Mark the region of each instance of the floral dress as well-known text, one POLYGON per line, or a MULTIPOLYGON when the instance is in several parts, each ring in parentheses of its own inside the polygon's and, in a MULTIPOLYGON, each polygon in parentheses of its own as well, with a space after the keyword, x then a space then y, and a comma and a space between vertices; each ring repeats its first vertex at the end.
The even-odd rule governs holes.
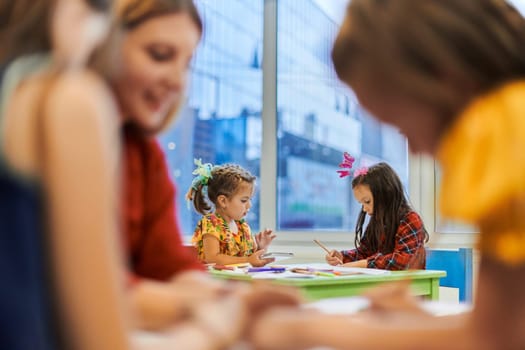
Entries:
POLYGON ((204 235, 212 235, 218 239, 220 247, 220 253, 225 255, 242 257, 252 255, 255 250, 255 241, 251 234, 251 230, 247 222, 243 219, 239 221, 235 221, 238 229, 237 234, 230 231, 227 221, 219 215, 214 213, 203 216, 197 225, 192 238, 192 244, 196 247, 199 259, 205 261, 203 246, 203 241, 204 235))

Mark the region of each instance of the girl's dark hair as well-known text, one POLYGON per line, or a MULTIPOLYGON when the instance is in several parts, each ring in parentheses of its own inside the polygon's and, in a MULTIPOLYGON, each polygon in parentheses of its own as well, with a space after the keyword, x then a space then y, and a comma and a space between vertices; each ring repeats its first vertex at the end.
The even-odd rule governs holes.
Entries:
POLYGON ((199 213, 203 215, 210 213, 217 204, 217 200, 220 195, 223 195, 229 198, 234 195, 238 190, 240 185, 243 183, 253 184, 257 178, 248 171, 237 164, 223 164, 225 165, 214 166, 211 172, 211 176, 208 180, 207 186, 199 185, 197 190, 193 189, 189 189, 192 194, 192 199, 195 210, 199 213))
POLYGON ((393 91, 433 108, 446 126, 470 100, 475 95, 486 92, 508 81, 525 77, 525 21, 518 11, 505 0, 446 0, 432 1, 410 0, 352 0, 348 7, 345 19, 332 49, 332 59, 338 77, 351 86, 356 76, 362 74, 376 82, 378 87, 393 91))
MULTIPOLYGON (((365 232, 362 231, 366 216, 365 212, 361 210, 356 224, 355 245, 358 246, 362 240, 369 246, 372 251, 378 251, 385 254, 390 253, 394 250, 396 233, 400 222, 405 216, 412 209, 406 197, 403 185, 397 174, 387 163, 381 162, 370 167, 366 173, 356 176, 352 182, 352 188, 361 185, 366 185, 369 187, 373 197, 373 213, 366 228, 365 232)), ((428 239, 428 233, 425 238, 428 239)))

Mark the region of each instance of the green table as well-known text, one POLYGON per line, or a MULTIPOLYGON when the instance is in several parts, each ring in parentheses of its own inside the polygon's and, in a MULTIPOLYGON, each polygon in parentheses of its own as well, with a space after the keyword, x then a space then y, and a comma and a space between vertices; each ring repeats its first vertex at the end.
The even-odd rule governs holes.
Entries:
MULTIPOLYGON (((439 279, 446 276, 446 272, 437 270, 412 270, 408 271, 393 271, 388 274, 372 275, 358 274, 360 275, 328 277, 317 276, 312 278, 282 278, 264 281, 281 285, 294 286, 303 290, 305 297, 311 300, 315 300, 334 297, 344 297, 360 295, 365 290, 381 283, 393 281, 406 280, 410 280, 413 294, 419 296, 423 296, 428 299, 435 300, 439 299, 439 279)), ((211 270, 210 274, 216 278, 232 280, 255 281, 249 274, 241 274, 237 272, 211 270)))

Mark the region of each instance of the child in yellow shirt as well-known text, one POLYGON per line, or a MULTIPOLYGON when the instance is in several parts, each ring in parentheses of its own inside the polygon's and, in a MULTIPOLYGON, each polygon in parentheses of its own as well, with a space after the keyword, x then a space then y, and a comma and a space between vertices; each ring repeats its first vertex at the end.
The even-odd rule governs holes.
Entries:
POLYGON ((263 258, 262 256, 275 236, 271 230, 265 229, 253 237, 250 227, 244 218, 250 209, 255 185, 255 176, 237 164, 227 164, 213 166, 209 163, 203 164, 200 160, 196 160, 197 169, 193 172, 196 176, 186 198, 193 202, 195 210, 203 215, 195 230, 192 241, 197 250, 199 258, 206 263, 215 263, 223 265, 241 263, 249 263, 253 266, 263 266, 273 261, 275 258, 263 258))

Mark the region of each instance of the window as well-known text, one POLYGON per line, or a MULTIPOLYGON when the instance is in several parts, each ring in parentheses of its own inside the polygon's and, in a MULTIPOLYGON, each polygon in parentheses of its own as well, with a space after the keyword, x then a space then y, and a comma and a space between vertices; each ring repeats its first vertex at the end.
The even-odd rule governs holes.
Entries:
POLYGON ((394 129, 374 121, 359 106, 354 95, 338 81, 331 65, 330 52, 346 0, 238 0, 220 1, 196 0, 205 24, 205 32, 194 60, 188 101, 173 128, 162 135, 160 141, 166 153, 172 177, 178 186, 177 202, 182 231, 190 236, 200 215, 186 208, 184 196, 192 180, 193 158, 201 158, 203 162, 217 163, 234 162, 245 167, 258 177, 259 190, 247 219, 254 232, 263 226, 282 231, 353 231, 359 207, 352 196, 349 178, 339 179, 336 171, 344 150, 350 152, 357 160, 357 165, 368 165, 384 160, 393 166, 408 187, 408 152, 405 138, 394 129))
POLYGON ((407 187, 408 181, 408 154, 406 140, 398 131, 375 121, 359 106, 354 95, 338 81, 331 63, 330 52, 339 25, 333 15, 344 13, 345 2, 337 2, 293 0, 278 0, 277 5, 278 17, 277 30, 277 170, 277 229, 282 230, 332 230, 353 231, 360 207, 352 195, 350 178, 339 179, 336 171, 345 150, 355 157, 357 166, 367 166, 382 161, 388 162, 398 173, 407 187))
POLYGON ((436 192, 434 196, 436 204, 435 205, 436 210, 435 213, 436 222, 435 227, 435 232, 444 233, 475 233, 479 232, 477 228, 473 226, 457 221, 446 220, 441 217, 439 209, 439 188, 441 173, 437 163, 435 165, 435 176, 436 192))
MULTIPOLYGON (((166 153, 172 176, 178 187, 177 201, 182 232, 186 235, 191 235, 200 216, 196 214, 191 206, 186 207, 184 196, 193 178, 194 158, 214 164, 220 164, 228 162, 238 163, 259 177, 262 135, 261 130, 262 88, 262 70, 263 0, 244 0, 213 1, 197 0, 196 2, 204 22, 204 30, 203 37, 192 64, 192 73, 187 103, 174 126, 160 137, 160 141, 166 153)), ((255 231, 259 225, 259 198, 255 197, 247 220, 255 231)))

